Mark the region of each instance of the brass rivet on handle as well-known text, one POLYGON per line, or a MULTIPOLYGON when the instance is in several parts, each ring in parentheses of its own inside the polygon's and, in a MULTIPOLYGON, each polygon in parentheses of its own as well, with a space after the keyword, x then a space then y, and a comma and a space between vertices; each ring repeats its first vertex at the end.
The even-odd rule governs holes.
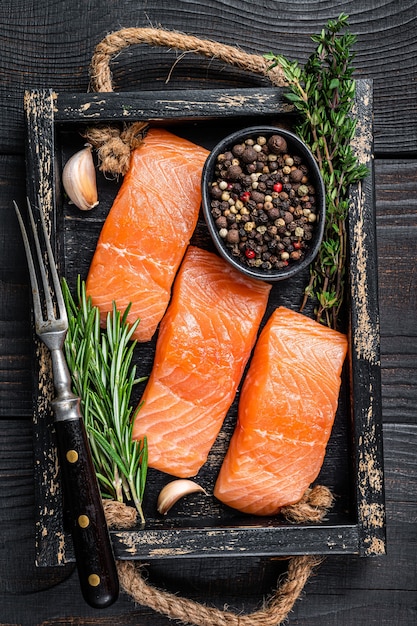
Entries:
POLYGON ((90 585, 91 586, 95 587, 99 585, 101 581, 100 582, 100 577, 96 574, 90 574, 88 578, 88 582, 90 585))
POLYGON ((78 518, 78 523, 81 528, 87 528, 90 523, 90 521, 87 515, 80 515, 78 518))
POLYGON ((76 450, 71 449, 67 451, 66 456, 67 461, 71 463, 76 463, 78 460, 78 454, 76 450))

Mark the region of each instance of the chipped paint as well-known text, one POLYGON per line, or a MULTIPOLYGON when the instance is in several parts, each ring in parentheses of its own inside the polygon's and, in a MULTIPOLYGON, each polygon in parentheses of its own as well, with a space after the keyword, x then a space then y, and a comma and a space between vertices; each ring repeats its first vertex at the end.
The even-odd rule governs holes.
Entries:
MULTIPOLYGON (((227 94, 220 96, 215 102, 211 102, 210 105, 219 109, 220 111, 245 109, 245 110, 268 106, 274 109, 275 113, 288 113, 294 110, 293 105, 283 102, 278 99, 275 100, 275 94, 272 90, 271 93, 251 93, 250 95, 238 94, 227 94)), ((203 110, 207 105, 207 100, 182 100, 184 99, 168 100, 161 99, 156 102, 163 107, 165 111, 184 111, 203 110)))
MULTIPOLYGON (((351 283, 351 295, 355 305, 354 312, 353 351, 356 367, 360 367, 364 378, 357 390, 358 396, 355 419, 359 431, 357 447, 357 492, 359 525, 362 533, 362 550, 365 555, 383 554, 385 550, 384 534, 385 522, 384 491, 384 481, 382 465, 380 398, 379 382, 380 362, 380 334, 376 280, 370 283, 369 278, 375 271, 375 249, 373 215, 372 198, 367 197, 368 190, 372 189, 373 181, 366 180, 354 187, 351 192, 350 209, 350 229, 351 255, 355 262, 351 283), (366 396, 362 397, 364 384, 368 385, 366 396)), ((373 159, 372 151, 373 145, 371 116, 372 94, 372 83, 361 84, 357 93, 354 111, 357 121, 355 136, 352 142, 352 147, 360 163, 369 167, 372 175, 373 159), (367 109, 367 114, 358 115, 359 110, 367 109)))
MULTIPOLYGON (((266 94, 262 94, 254 94, 249 97, 242 95, 232 95, 228 94, 219 98, 218 102, 226 105, 231 108, 240 108, 248 105, 252 105, 256 102, 257 104, 264 105, 270 100, 270 96, 266 94)), ((280 103, 278 109, 282 110, 282 106, 280 103)))
POLYGON ((363 519, 367 521, 367 526, 370 528, 381 528, 384 526, 385 514, 384 508, 381 504, 377 503, 362 502, 360 505, 360 508, 363 519))
MULTIPOLYGON (((352 217, 352 256, 355 260, 355 272, 352 284, 352 298, 354 299, 357 311, 357 324, 354 335, 354 347, 359 357, 379 366, 379 320, 375 315, 375 311, 369 308, 373 306, 368 289, 368 277, 371 271, 370 264, 370 255, 375 258, 375 250, 371 249, 371 243, 367 240, 369 236, 368 226, 365 220, 367 211, 365 189, 361 182, 352 190, 349 210, 352 217)), ((372 150, 373 144, 372 125, 367 115, 358 115, 359 108, 370 107, 372 100, 372 85, 360 83, 360 87, 357 91, 357 96, 353 111, 357 121, 355 134, 351 143, 353 151, 362 165, 369 166, 373 158, 372 150)))
POLYGON ((358 159, 359 163, 367 165, 370 158, 373 158, 372 150, 373 142, 373 135, 372 124, 363 116, 358 116, 358 107, 362 106, 368 109, 371 103, 371 97, 372 89, 371 85, 361 85, 361 89, 358 90, 356 102, 352 108, 352 113, 356 118, 356 127, 355 134, 351 142, 352 149, 358 159))
POLYGON ((190 551, 182 548, 157 548, 159 549, 154 549, 150 551, 150 556, 153 557, 161 557, 159 558, 174 556, 184 556, 190 554, 190 551))
POLYGON ((386 553, 385 542, 379 538, 375 537, 370 537, 368 541, 367 540, 366 554, 371 555, 383 555, 386 553))
POLYGON ((66 539, 64 533, 60 532, 56 534, 56 536, 58 540, 57 557, 57 561, 58 565, 62 565, 66 563, 67 562, 66 555, 66 539))
POLYGON ((353 226, 353 247, 352 254, 355 259, 355 277, 352 287, 352 295, 354 299, 357 312, 357 324, 353 337, 355 351, 359 357, 365 359, 371 363, 379 364, 379 320, 375 321, 375 312, 370 310, 371 304, 368 291, 369 255, 367 244, 367 236, 364 215, 365 201, 362 184, 358 183, 356 192, 350 206, 351 213, 355 212, 355 220, 353 226))

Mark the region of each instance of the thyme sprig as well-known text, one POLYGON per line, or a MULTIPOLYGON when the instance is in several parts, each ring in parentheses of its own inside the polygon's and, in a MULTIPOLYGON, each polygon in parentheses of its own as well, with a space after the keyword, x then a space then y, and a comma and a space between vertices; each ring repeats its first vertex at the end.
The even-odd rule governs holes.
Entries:
POLYGON ((77 301, 73 298, 66 280, 62 280, 63 294, 68 316, 69 327, 65 343, 65 353, 73 384, 73 390, 80 398, 95 469, 103 498, 132 502, 138 511, 142 525, 145 523, 142 506, 147 473, 147 439, 139 441, 132 440, 132 430, 135 416, 130 403, 133 386, 144 379, 135 379, 136 369, 131 362, 136 342, 132 341, 132 336, 139 322, 130 325, 126 320, 129 306, 122 316, 113 302, 112 312, 107 315, 105 331, 100 329, 100 310, 92 305, 91 298, 87 298, 85 284, 78 276, 77 287, 77 301))
POLYGON ((344 300, 347 247, 346 221, 349 207, 349 186, 362 180, 368 173, 367 166, 359 164, 350 144, 355 134, 356 122, 351 113, 355 94, 355 81, 352 77, 353 71, 352 63, 354 56, 352 49, 357 37, 348 31, 340 33, 348 24, 348 16, 342 12, 337 20, 330 20, 322 31, 310 38, 318 45, 303 67, 296 61, 290 61, 282 55, 270 53, 264 56, 271 62, 270 69, 280 64, 290 89, 285 95, 299 113, 300 121, 295 130, 310 148, 316 159, 322 175, 326 192, 326 218, 323 242, 316 259, 311 268, 310 281, 306 288, 302 305, 303 309, 309 297, 315 297, 317 301, 316 318, 331 327, 338 328, 339 312, 344 300))

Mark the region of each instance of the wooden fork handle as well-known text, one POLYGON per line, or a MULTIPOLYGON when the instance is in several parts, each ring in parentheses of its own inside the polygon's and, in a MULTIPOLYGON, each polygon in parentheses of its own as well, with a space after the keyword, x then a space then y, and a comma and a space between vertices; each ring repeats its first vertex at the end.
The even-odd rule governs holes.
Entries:
POLYGON ((119 591, 118 575, 110 538, 104 514, 100 493, 82 417, 69 419, 58 419, 55 423, 66 506, 70 514, 71 531, 82 594, 87 603, 94 608, 103 608, 109 606, 116 601, 119 591))

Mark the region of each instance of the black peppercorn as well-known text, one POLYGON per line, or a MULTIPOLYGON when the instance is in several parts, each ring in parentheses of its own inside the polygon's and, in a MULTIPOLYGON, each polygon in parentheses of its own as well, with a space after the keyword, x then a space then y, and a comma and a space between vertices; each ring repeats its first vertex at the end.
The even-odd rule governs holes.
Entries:
POLYGON ((279 154, 287 152, 287 143, 284 137, 278 135, 272 135, 269 139, 267 143, 268 147, 273 154, 279 154))
POLYGON ((242 156, 242 155, 245 150, 245 144, 237 144, 232 148, 232 152, 234 156, 238 158, 242 156))
POLYGON ((242 168, 238 165, 233 165, 233 164, 228 168, 227 173, 227 178, 233 181, 237 180, 242 173, 242 168))
POLYGON ((223 215, 222 215, 216 219, 215 223, 218 229, 225 228, 227 227, 227 218, 223 215))
POLYGON ((253 147, 249 146, 247 147, 246 147, 241 157, 242 161, 247 164, 251 164, 256 161, 258 155, 257 154, 253 147))
POLYGON ((290 180, 294 182, 300 182, 303 177, 304 174, 303 173, 300 169, 293 169, 290 173, 290 180))

